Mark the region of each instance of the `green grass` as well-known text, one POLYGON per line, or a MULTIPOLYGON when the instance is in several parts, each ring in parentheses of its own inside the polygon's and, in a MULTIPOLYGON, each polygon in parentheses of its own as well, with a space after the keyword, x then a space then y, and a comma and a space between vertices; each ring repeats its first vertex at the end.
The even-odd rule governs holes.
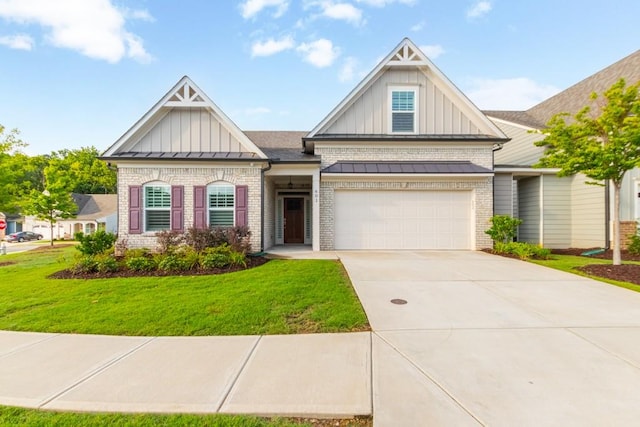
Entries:
MULTIPOLYGON (((611 264, 611 260, 606 260, 595 258, 591 258, 579 256, 567 255, 552 255, 552 258, 548 260, 530 260, 530 262, 570 273, 579 275, 608 283, 638 292, 640 292, 640 286, 632 283, 618 281, 604 278, 587 274, 575 268, 592 264, 611 264)), ((639 264, 638 262, 626 261, 624 263, 635 264, 639 264)))
POLYGON ((278 418, 270 419, 246 416, 217 415, 186 415, 182 414, 172 415, 132 414, 105 414, 52 412, 10 407, 0 407, 0 426, 77 427, 89 426, 144 427, 197 426, 220 427, 292 427, 313 426, 310 423, 278 418))
POLYGON ((212 276, 143 277, 81 280, 46 279, 48 275, 69 266, 76 251, 73 247, 58 247, 53 249, 32 251, 0 257, 0 263, 16 262, 0 267, 0 330, 119 335, 166 336, 288 334, 366 330, 368 326, 366 317, 341 263, 329 260, 273 260, 259 267, 239 272, 212 276))

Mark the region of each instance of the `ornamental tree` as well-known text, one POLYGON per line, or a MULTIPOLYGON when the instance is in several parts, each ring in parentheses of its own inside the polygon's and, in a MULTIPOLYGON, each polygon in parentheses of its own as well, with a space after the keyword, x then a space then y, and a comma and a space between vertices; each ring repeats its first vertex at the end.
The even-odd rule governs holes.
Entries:
POLYGON ((640 99, 639 94, 640 82, 627 87, 624 79, 620 79, 604 92, 604 98, 599 97, 595 92, 590 96, 591 104, 584 107, 573 117, 566 113, 554 115, 542 131, 546 137, 535 145, 547 147, 544 155, 535 166, 561 168, 557 176, 566 176, 581 173, 592 180, 588 184, 601 185, 608 180, 614 191, 613 211, 613 265, 621 265, 620 240, 620 189, 626 172, 640 165, 640 99))

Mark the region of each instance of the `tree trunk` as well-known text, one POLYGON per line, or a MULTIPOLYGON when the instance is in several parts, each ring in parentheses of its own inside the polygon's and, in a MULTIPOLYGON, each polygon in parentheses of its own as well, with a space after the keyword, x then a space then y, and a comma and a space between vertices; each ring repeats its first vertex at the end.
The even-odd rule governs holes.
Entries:
POLYGON ((621 182, 617 182, 613 181, 614 192, 614 196, 613 229, 613 265, 621 265, 621 244, 620 221, 620 198, 621 182))
POLYGON ((52 219, 49 220, 50 224, 50 246, 53 246, 53 224, 54 224, 52 219))

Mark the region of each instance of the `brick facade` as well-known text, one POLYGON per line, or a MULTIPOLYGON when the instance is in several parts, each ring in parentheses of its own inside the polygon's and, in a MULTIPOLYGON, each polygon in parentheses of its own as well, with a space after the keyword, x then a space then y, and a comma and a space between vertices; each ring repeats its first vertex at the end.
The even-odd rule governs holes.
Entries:
POLYGON ((626 250, 631 242, 631 236, 638 234, 637 221, 620 221, 621 241, 621 249, 626 250))
MULTIPOLYGON (((493 214, 493 177, 466 178, 418 178, 408 176, 404 179, 388 180, 371 178, 358 180, 345 176, 344 181, 328 180, 321 180, 320 193, 320 250, 334 250, 334 190, 396 190, 401 191, 436 190, 473 191, 473 202, 475 209, 475 249, 492 248, 492 240, 483 232, 488 228, 489 220, 493 214)), ((491 146, 446 146, 386 147, 350 147, 322 146, 318 144, 315 148, 315 154, 322 157, 322 169, 338 161, 407 161, 412 160, 427 161, 468 161, 492 170, 493 155, 491 146)))
POLYGON ((236 185, 248 185, 248 225, 251 232, 251 242, 253 251, 258 251, 261 247, 261 170, 260 166, 218 167, 131 167, 120 165, 118 169, 118 199, 119 211, 118 220, 119 240, 125 239, 128 248, 155 248, 157 243, 155 233, 129 234, 128 213, 128 188, 132 185, 142 185, 152 182, 161 182, 170 185, 184 185, 184 230, 193 226, 193 204, 194 200, 193 187, 221 181, 236 185))

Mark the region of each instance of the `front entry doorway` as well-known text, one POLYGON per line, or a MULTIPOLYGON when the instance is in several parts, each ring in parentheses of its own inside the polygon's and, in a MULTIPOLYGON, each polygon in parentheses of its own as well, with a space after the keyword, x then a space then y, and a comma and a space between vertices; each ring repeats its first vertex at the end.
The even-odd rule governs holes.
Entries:
POLYGON ((304 197, 285 197, 284 200, 284 244, 304 244, 304 197))

